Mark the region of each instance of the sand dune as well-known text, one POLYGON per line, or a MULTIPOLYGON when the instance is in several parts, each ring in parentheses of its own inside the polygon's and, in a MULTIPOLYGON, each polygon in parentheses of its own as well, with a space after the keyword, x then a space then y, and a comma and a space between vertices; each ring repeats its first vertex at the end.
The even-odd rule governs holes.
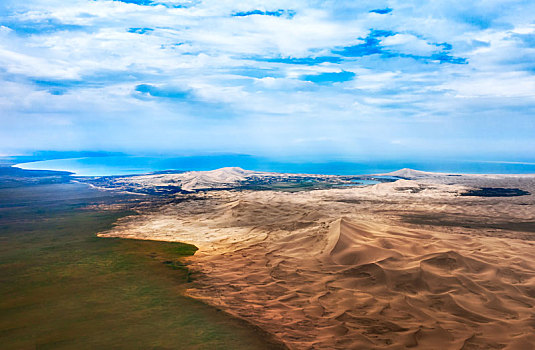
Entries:
POLYGON ((154 174, 112 178, 113 187, 126 186, 135 186, 139 188, 163 188, 171 186, 177 186, 186 191, 192 191, 200 189, 219 188, 226 188, 249 178, 257 176, 266 176, 270 174, 246 170, 236 167, 227 167, 209 171, 192 171, 180 173, 158 174, 154 174))
POLYGON ((95 186, 104 189, 122 189, 139 193, 145 190, 164 190, 172 188, 178 188, 183 192, 194 192, 199 190, 228 189, 234 188, 243 185, 254 183, 258 181, 268 183, 272 181, 277 182, 290 182, 294 178, 312 178, 321 182, 344 182, 340 176, 328 175, 286 174, 282 173, 262 172, 246 170, 236 167, 227 167, 208 171, 191 171, 179 173, 168 173, 106 178, 103 182, 93 180, 95 186))
MULTIPOLYGON (((216 191, 204 195, 203 200, 164 205, 154 210, 126 220, 104 235, 185 241, 199 245, 201 249, 190 262, 197 279, 187 293, 264 328, 294 349, 533 349, 535 342, 535 234, 530 230, 535 219, 534 195, 506 198, 461 197, 459 193, 477 184, 507 184, 509 180, 502 178, 448 178, 434 175, 420 179, 386 183, 368 187, 294 193, 239 191, 216 191)), ((527 177, 514 180, 513 184, 533 192, 534 178, 527 177)))
POLYGON ((203 269, 207 266, 201 288, 191 290, 190 294, 218 305, 242 317, 252 319, 296 349, 399 348, 414 347, 434 349, 491 348, 527 349, 526 344, 535 344, 534 327, 535 284, 534 245, 523 242, 500 242, 492 238, 472 238, 461 235, 440 235, 389 226, 359 224, 338 218, 326 234, 323 241, 314 235, 294 234, 290 240, 259 244, 240 251, 199 261, 203 269))

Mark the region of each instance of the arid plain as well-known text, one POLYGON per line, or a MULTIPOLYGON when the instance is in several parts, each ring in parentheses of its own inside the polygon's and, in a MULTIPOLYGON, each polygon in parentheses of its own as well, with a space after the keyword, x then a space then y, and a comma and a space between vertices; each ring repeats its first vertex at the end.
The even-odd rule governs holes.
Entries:
MULTIPOLYGON (((310 191, 251 189, 241 186, 251 180, 287 178, 279 174, 249 172, 234 167, 214 171, 138 176, 115 179, 104 187, 134 190, 163 189, 173 186, 183 189, 157 202, 146 203, 137 208, 138 214, 120 219, 111 231, 101 232, 99 236, 187 242, 196 245, 200 249, 188 262, 194 278, 186 293, 262 328, 293 349, 534 349, 535 338, 535 175, 468 175, 425 173, 406 169, 389 174, 399 180, 364 186, 336 186, 310 191)), ((331 182, 335 177, 318 177, 331 182)))

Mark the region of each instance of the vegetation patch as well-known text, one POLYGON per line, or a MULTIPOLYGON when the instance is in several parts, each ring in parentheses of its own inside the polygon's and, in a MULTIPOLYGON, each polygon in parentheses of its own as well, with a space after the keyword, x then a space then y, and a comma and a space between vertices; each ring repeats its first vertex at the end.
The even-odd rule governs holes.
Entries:
POLYGON ((88 189, 84 184, 47 184, 4 188, 0 187, 0 303, 0 346, 3 350, 34 349, 279 349, 286 348, 275 342, 265 332, 214 308, 183 295, 181 291, 185 289, 190 278, 184 258, 193 255, 197 248, 189 244, 96 237, 96 233, 108 230, 117 219, 132 212, 126 211, 99 211, 86 208, 113 204, 120 200, 116 194, 88 189))

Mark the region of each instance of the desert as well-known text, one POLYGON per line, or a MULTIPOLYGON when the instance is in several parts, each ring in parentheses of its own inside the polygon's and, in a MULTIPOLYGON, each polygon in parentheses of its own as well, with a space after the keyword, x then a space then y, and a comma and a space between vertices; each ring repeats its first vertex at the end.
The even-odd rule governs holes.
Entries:
MULTIPOLYGON (((184 190, 165 196, 165 200, 139 206, 136 214, 119 219, 111 230, 99 233, 100 237, 116 237, 163 241, 174 241, 194 244, 200 250, 187 261, 194 278, 185 293, 258 326, 292 349, 531 349, 535 343, 535 214, 535 175, 480 175, 429 173, 406 169, 376 176, 380 183, 364 186, 335 186, 321 189, 296 191, 243 189, 241 185, 252 177, 261 182, 263 177, 287 179, 306 175, 279 175, 248 172, 241 169, 227 168, 209 172, 144 176, 115 179, 114 186, 128 182, 130 190, 162 186, 171 183, 182 185, 184 190)), ((345 181, 332 176, 327 182, 338 184, 345 181)))

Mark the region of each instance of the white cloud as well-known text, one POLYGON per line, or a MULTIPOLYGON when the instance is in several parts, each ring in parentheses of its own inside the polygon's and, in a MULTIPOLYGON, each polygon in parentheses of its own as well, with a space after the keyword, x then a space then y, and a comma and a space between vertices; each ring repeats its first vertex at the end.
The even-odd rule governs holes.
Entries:
MULTIPOLYGON (((227 0, 200 1, 191 7, 141 6, 115 1, 91 1, 31 0, 23 2, 10 1, 0 7, 6 15, 0 33, 0 107, 6 116, 1 120, 3 132, 42 127, 43 119, 34 125, 30 120, 40 112, 53 114, 62 121, 51 123, 71 132, 70 142, 78 137, 90 146, 93 125, 102 130, 116 130, 123 122, 123 134, 139 135, 138 127, 153 128, 153 133, 175 133, 187 139, 187 131, 203 140, 212 140, 214 148, 229 147, 230 141, 215 137, 203 137, 197 129, 205 120, 219 120, 222 130, 231 130, 240 135, 250 135, 254 129, 273 133, 273 140, 284 143, 288 133, 297 133, 295 138, 319 142, 329 124, 348 141, 356 133, 381 130, 374 134, 378 145, 385 138, 396 140, 411 139, 411 133, 425 133, 425 126, 412 129, 405 125, 438 118, 451 123, 452 132, 461 132, 460 116, 479 120, 473 110, 500 110, 526 124, 535 106, 534 47, 525 36, 534 35, 534 2, 511 0, 505 8, 501 0, 445 3, 414 1, 365 2, 255 1, 246 3, 227 0), (192 99, 142 96, 134 91, 141 83, 175 91, 189 91, 192 99), (355 78, 342 84, 304 82, 302 76, 345 72, 355 72, 355 78), (276 10, 295 11, 295 16, 231 16, 236 12, 276 10), (390 123, 393 130, 402 130, 403 137, 385 133, 383 123, 390 123), (393 8, 389 15, 368 12, 374 8, 393 8), (383 36, 369 37, 372 30, 385 31, 383 36), (467 58, 467 64, 455 64, 455 58, 467 58), (345 47, 353 47, 353 53, 342 56, 345 47), (277 131, 275 120, 289 131, 277 131), (133 30, 129 28, 148 28, 153 30, 133 30)), ((146 144, 157 150, 161 138, 154 137, 146 144)), ((353 143, 345 140, 338 149, 347 151, 353 143)), ((482 137, 484 129, 471 131, 474 137, 482 137)), ((120 139, 125 149, 129 147, 126 136, 120 139)), ((0 151, 8 144, 0 140, 0 151)))
POLYGON ((442 84, 439 88, 454 92, 455 96, 464 98, 479 97, 512 98, 519 98, 530 97, 535 99, 535 79, 530 75, 525 72, 504 72, 506 73, 477 74, 442 84))
POLYGON ((416 36, 408 34, 395 34, 395 35, 387 37, 381 40, 381 44, 392 50, 405 53, 417 55, 429 55, 438 50, 436 45, 429 44, 427 41, 416 37, 416 36))

